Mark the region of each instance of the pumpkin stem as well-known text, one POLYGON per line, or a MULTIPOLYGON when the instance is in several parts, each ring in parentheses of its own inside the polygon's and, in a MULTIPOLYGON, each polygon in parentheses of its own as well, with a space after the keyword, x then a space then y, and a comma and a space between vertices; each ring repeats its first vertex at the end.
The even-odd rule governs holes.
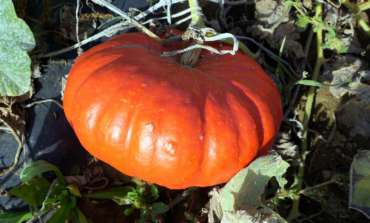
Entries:
POLYGON ((199 4, 198 0, 188 0, 188 4, 191 12, 191 22, 190 26, 194 26, 200 28, 204 28, 205 26, 202 16, 203 16, 202 10, 199 4))
MULTIPOLYGON (((192 38, 195 34, 195 30, 201 28, 205 28, 205 25, 202 17, 203 15, 202 10, 199 4, 198 0, 188 0, 189 7, 191 12, 191 22, 188 29, 187 30, 182 36, 183 40, 187 40, 191 38, 193 43, 199 43, 199 40, 194 40, 194 38, 192 38)), ((193 50, 185 52, 181 57, 180 59, 180 63, 186 66, 188 66, 192 67, 196 65, 199 60, 201 51, 203 49, 199 48, 198 48, 193 50)))

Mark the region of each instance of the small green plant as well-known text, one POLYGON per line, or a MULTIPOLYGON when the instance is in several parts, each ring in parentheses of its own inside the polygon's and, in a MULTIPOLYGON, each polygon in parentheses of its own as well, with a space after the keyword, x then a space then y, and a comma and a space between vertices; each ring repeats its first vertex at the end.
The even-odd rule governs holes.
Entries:
POLYGON ((28 222, 39 219, 46 219, 46 222, 51 223, 60 223, 69 220, 79 223, 87 223, 88 221, 77 205, 77 200, 81 195, 77 187, 71 185, 67 185, 61 172, 57 167, 45 161, 40 160, 31 163, 24 168, 20 174, 21 184, 13 188, 9 191, 9 195, 20 198, 28 205, 29 209, 28 211, 0 213, 0 222, 7 223, 20 223, 28 221, 28 222), (54 179, 50 180, 44 175, 49 174, 54 175, 54 179))
POLYGON ((162 202, 156 202, 159 197, 159 192, 157 187, 153 185, 149 185, 141 181, 135 180, 135 186, 127 186, 108 188, 110 189, 95 192, 84 195, 85 196, 92 199, 101 199, 112 200, 119 205, 124 207, 124 214, 128 216, 132 214, 137 211, 139 212, 138 223, 151 222, 158 222, 159 215, 163 214, 169 210, 169 206, 162 202))
POLYGON ((6 212, 0 213, 0 223, 21 223, 35 220, 42 219, 49 223, 63 223, 67 221, 78 223, 85 223, 89 222, 77 205, 78 198, 84 197, 97 200, 102 199, 111 200, 124 207, 123 211, 126 216, 130 215, 136 212, 139 214, 139 218, 138 223, 151 222, 155 223, 160 215, 168 211, 169 207, 164 203, 160 202, 156 202, 159 197, 159 192, 156 186, 147 184, 138 180, 134 180, 134 186, 124 186, 109 188, 105 190, 82 194, 77 186, 70 184, 68 185, 61 171, 54 165, 42 160, 30 163, 22 170, 20 176, 21 184, 11 189, 8 194, 22 199, 28 206, 30 210, 15 212, 6 212))
MULTIPOLYGON (((345 52, 346 50, 341 40, 337 38, 335 28, 325 23, 323 19, 324 9, 322 2, 317 2, 314 8, 314 12, 312 16, 310 16, 311 12, 306 11, 306 10, 301 2, 296 0, 288 0, 284 2, 294 8, 297 15, 297 20, 296 24, 301 27, 304 28, 311 24, 311 32, 315 34, 316 50, 316 59, 313 71, 311 77, 311 84, 317 82, 318 80, 321 68, 325 60, 324 53, 324 49, 327 48, 341 52, 345 52)), ((300 202, 300 195, 302 195, 303 188, 305 187, 304 182, 305 164, 307 156, 309 153, 309 138, 308 129, 315 104, 315 99, 317 86, 312 86, 308 89, 307 95, 302 123, 303 124, 302 135, 298 169, 297 173, 294 177, 294 180, 291 186, 278 195, 281 200, 287 198, 292 200, 292 206, 287 219, 290 222, 297 218, 300 214, 299 208, 300 202)))
POLYGON ((300 28, 305 29, 310 25, 312 26, 313 32, 317 32, 318 30, 322 30, 325 37, 322 44, 323 49, 329 49, 337 51, 339 53, 344 53, 348 50, 344 43, 338 36, 336 31, 336 27, 332 25, 325 22, 322 17, 315 16, 310 14, 312 13, 306 9, 301 1, 293 0, 286 0, 285 3, 288 6, 293 8, 297 17, 296 21, 296 25, 300 28))
POLYGON ((28 211, 0 213, 0 222, 8 223, 20 223, 34 219, 47 219, 46 221, 52 223, 66 222, 68 220, 79 223, 83 223, 88 222, 85 216, 77 206, 77 201, 81 196, 93 199, 105 199, 112 200, 118 204, 125 207, 123 211, 125 215, 130 215, 138 210, 140 214, 139 222, 148 222, 148 220, 155 222, 159 215, 168 211, 168 206, 161 202, 155 202, 159 197, 159 192, 157 187, 153 185, 149 185, 137 180, 134 181, 135 186, 127 186, 115 187, 100 191, 84 194, 81 193, 77 186, 67 184, 60 170, 54 165, 42 160, 31 163, 24 168, 20 174, 21 184, 11 189, 8 194, 22 199, 29 207, 28 211), (50 176, 51 173, 54 177, 50 176), (48 179, 53 178, 53 180, 48 179))
MULTIPOLYGON (((305 29, 310 26, 312 34, 315 34, 316 50, 316 60, 314 68, 311 75, 311 79, 306 79, 298 81, 297 84, 309 86, 309 89, 306 95, 306 100, 304 112, 304 116, 302 122, 303 126, 298 169, 293 182, 288 188, 281 190, 275 198, 275 201, 280 200, 289 199, 293 201, 291 210, 287 219, 289 223, 300 216, 299 203, 300 205, 300 196, 307 193, 309 191, 323 187, 329 184, 341 182, 335 177, 323 183, 310 187, 304 184, 305 162, 310 148, 308 131, 312 113, 315 105, 316 89, 324 84, 318 82, 321 68, 325 60, 324 49, 329 49, 334 50, 339 53, 345 53, 347 50, 342 40, 338 36, 335 26, 329 24, 324 21, 324 17, 326 12, 324 5, 328 2, 316 2, 315 6, 313 11, 306 9, 301 1, 295 0, 286 0, 285 3, 288 6, 293 8, 296 16, 296 25, 301 28, 305 29)), ((346 0, 342 0, 340 6, 344 5, 353 15, 359 27, 370 35, 369 25, 365 23, 361 15, 362 12, 370 8, 370 3, 368 2, 360 3, 356 4, 346 0)))

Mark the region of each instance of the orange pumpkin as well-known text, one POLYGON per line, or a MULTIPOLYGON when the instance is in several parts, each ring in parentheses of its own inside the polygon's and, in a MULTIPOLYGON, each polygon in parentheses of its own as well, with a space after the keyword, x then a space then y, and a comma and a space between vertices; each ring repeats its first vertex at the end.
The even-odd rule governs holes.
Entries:
POLYGON ((107 163, 125 174, 132 176, 173 189, 181 189, 193 186, 209 186, 225 182, 254 159, 259 154, 266 153, 278 130, 282 117, 282 111, 280 95, 274 83, 254 60, 243 54, 219 56, 203 51, 198 65, 193 68, 182 66, 172 57, 161 57, 160 53, 168 49, 141 33, 130 33, 118 36, 89 50, 77 59, 69 74, 65 91, 64 102, 65 114, 81 143, 93 156, 107 163))

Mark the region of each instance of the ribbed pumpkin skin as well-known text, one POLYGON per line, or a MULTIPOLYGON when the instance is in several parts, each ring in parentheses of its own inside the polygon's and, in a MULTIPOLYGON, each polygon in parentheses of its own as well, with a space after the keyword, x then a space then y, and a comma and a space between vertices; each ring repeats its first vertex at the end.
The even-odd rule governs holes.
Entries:
POLYGON ((68 78, 64 96, 64 108, 66 116, 84 148, 97 158, 109 164, 123 173, 132 176, 173 189, 181 189, 193 186, 209 186, 225 182, 257 156, 266 152, 278 130, 282 117, 282 112, 280 95, 273 82, 255 61, 240 53, 234 56, 217 56, 204 51, 198 65, 194 68, 184 67, 176 62, 172 57, 160 57, 160 53, 168 49, 141 33, 130 33, 118 36, 89 50, 79 57, 71 70, 68 78))

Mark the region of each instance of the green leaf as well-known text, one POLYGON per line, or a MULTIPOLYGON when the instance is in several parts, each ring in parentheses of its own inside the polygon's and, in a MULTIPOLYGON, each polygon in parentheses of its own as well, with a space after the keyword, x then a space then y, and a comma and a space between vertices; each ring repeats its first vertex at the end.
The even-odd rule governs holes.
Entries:
POLYGON ((354 158, 351 166, 350 177, 350 189, 349 204, 350 208, 357 210, 365 215, 370 219, 370 195, 369 197, 370 191, 370 151, 366 150, 362 150, 357 153, 354 158))
POLYGON ((59 181, 55 180, 54 180, 50 186, 46 196, 42 204, 42 211, 46 211, 51 209, 55 207, 55 205, 59 203, 65 199, 65 197, 72 196, 66 188, 65 185, 59 183, 59 181))
POLYGON ((44 173, 48 172, 52 172, 56 175, 59 182, 63 184, 64 184, 64 179, 63 175, 59 169, 54 165, 47 162, 43 160, 40 160, 32 162, 28 165, 21 171, 20 176, 21 181, 25 183, 29 181, 33 178, 37 176, 41 176, 44 173))
POLYGON ((307 27, 310 23, 311 22, 310 17, 303 15, 298 14, 297 17, 296 25, 300 28, 304 29, 308 28, 307 27))
POLYGON ((73 210, 76 206, 76 198, 72 196, 65 196, 63 200, 61 201, 60 206, 52 216, 47 222, 50 223, 64 223, 69 219, 71 214, 73 210))
POLYGON ((131 204, 136 208, 140 209, 142 208, 146 208, 146 203, 142 194, 137 192, 138 191, 127 192, 127 196, 117 199, 113 200, 120 205, 127 204, 131 204))
POLYGON ((323 46, 324 49, 329 49, 337 51, 339 53, 345 53, 349 50, 348 49, 345 45, 343 41, 336 37, 332 37, 334 38, 326 38, 326 39, 323 46))
POLYGON ((348 49, 345 45, 343 41, 337 37, 337 36, 335 28, 328 26, 325 29, 325 40, 323 46, 324 49, 329 49, 337 51, 339 53, 346 53, 348 49))
POLYGON ((83 213, 77 206, 74 210, 76 215, 76 223, 88 223, 88 222, 85 215, 83 213))
POLYGON ((21 95, 30 90, 31 82, 31 61, 27 53, 35 47, 35 41, 32 32, 25 22, 17 17, 14 6, 11 0, 1 0, 0 9, 0 96, 16 96, 21 95))
POLYGON ((150 214, 148 209, 141 209, 140 214, 140 216, 138 220, 138 223, 147 223, 150 218, 150 214))
POLYGON ((158 186, 153 185, 149 185, 150 194, 151 196, 151 200, 155 201, 156 200, 159 198, 159 191, 157 187, 158 186))
POLYGON ((134 213, 134 212, 136 209, 137 208, 131 206, 125 209, 124 210, 124 214, 125 216, 129 216, 134 213))
POLYGON ((107 199, 112 200, 119 204, 120 205, 132 204, 132 200, 133 199, 129 198, 130 192, 135 192, 136 194, 135 188, 130 186, 125 186, 121 187, 118 187, 110 188, 106 190, 93 192, 94 193, 84 194, 83 196, 94 199, 107 199))
POLYGON ((152 218, 156 218, 157 216, 158 215, 166 213, 169 210, 169 206, 166 204, 162 202, 155 202, 154 204, 153 202, 151 209, 152 207, 152 218))
POLYGON ((44 200, 48 190, 50 183, 45 179, 41 177, 36 177, 25 183, 24 183, 11 189, 9 192, 10 195, 15 196, 20 198, 29 205, 33 207, 36 207, 42 205, 43 200, 44 200))
POLYGON ((322 83, 318 82, 319 81, 304 79, 306 80, 300 80, 296 82, 296 84, 308 86, 317 87, 322 87, 323 85, 322 83))
POLYGON ((284 0, 283 3, 286 7, 291 7, 295 5, 296 3, 292 0, 284 0))
POLYGON ((26 211, 24 212, 12 212, 0 213, 0 222, 3 223, 22 223, 29 220, 33 218, 33 216, 31 212, 26 212, 26 211))
POLYGON ((243 169, 228 182, 220 192, 222 209, 231 211, 237 209, 237 210, 241 209, 246 206, 252 206, 257 207, 262 204, 261 197, 264 192, 266 186, 272 177, 275 177, 281 188, 285 186, 286 181, 283 177, 286 171, 289 166, 289 164, 283 160, 280 156, 276 155, 267 155, 259 158, 252 162, 248 167, 243 169))
POLYGON ((75 185, 68 185, 67 188, 71 194, 72 194, 77 197, 81 197, 81 194, 79 188, 75 185))

